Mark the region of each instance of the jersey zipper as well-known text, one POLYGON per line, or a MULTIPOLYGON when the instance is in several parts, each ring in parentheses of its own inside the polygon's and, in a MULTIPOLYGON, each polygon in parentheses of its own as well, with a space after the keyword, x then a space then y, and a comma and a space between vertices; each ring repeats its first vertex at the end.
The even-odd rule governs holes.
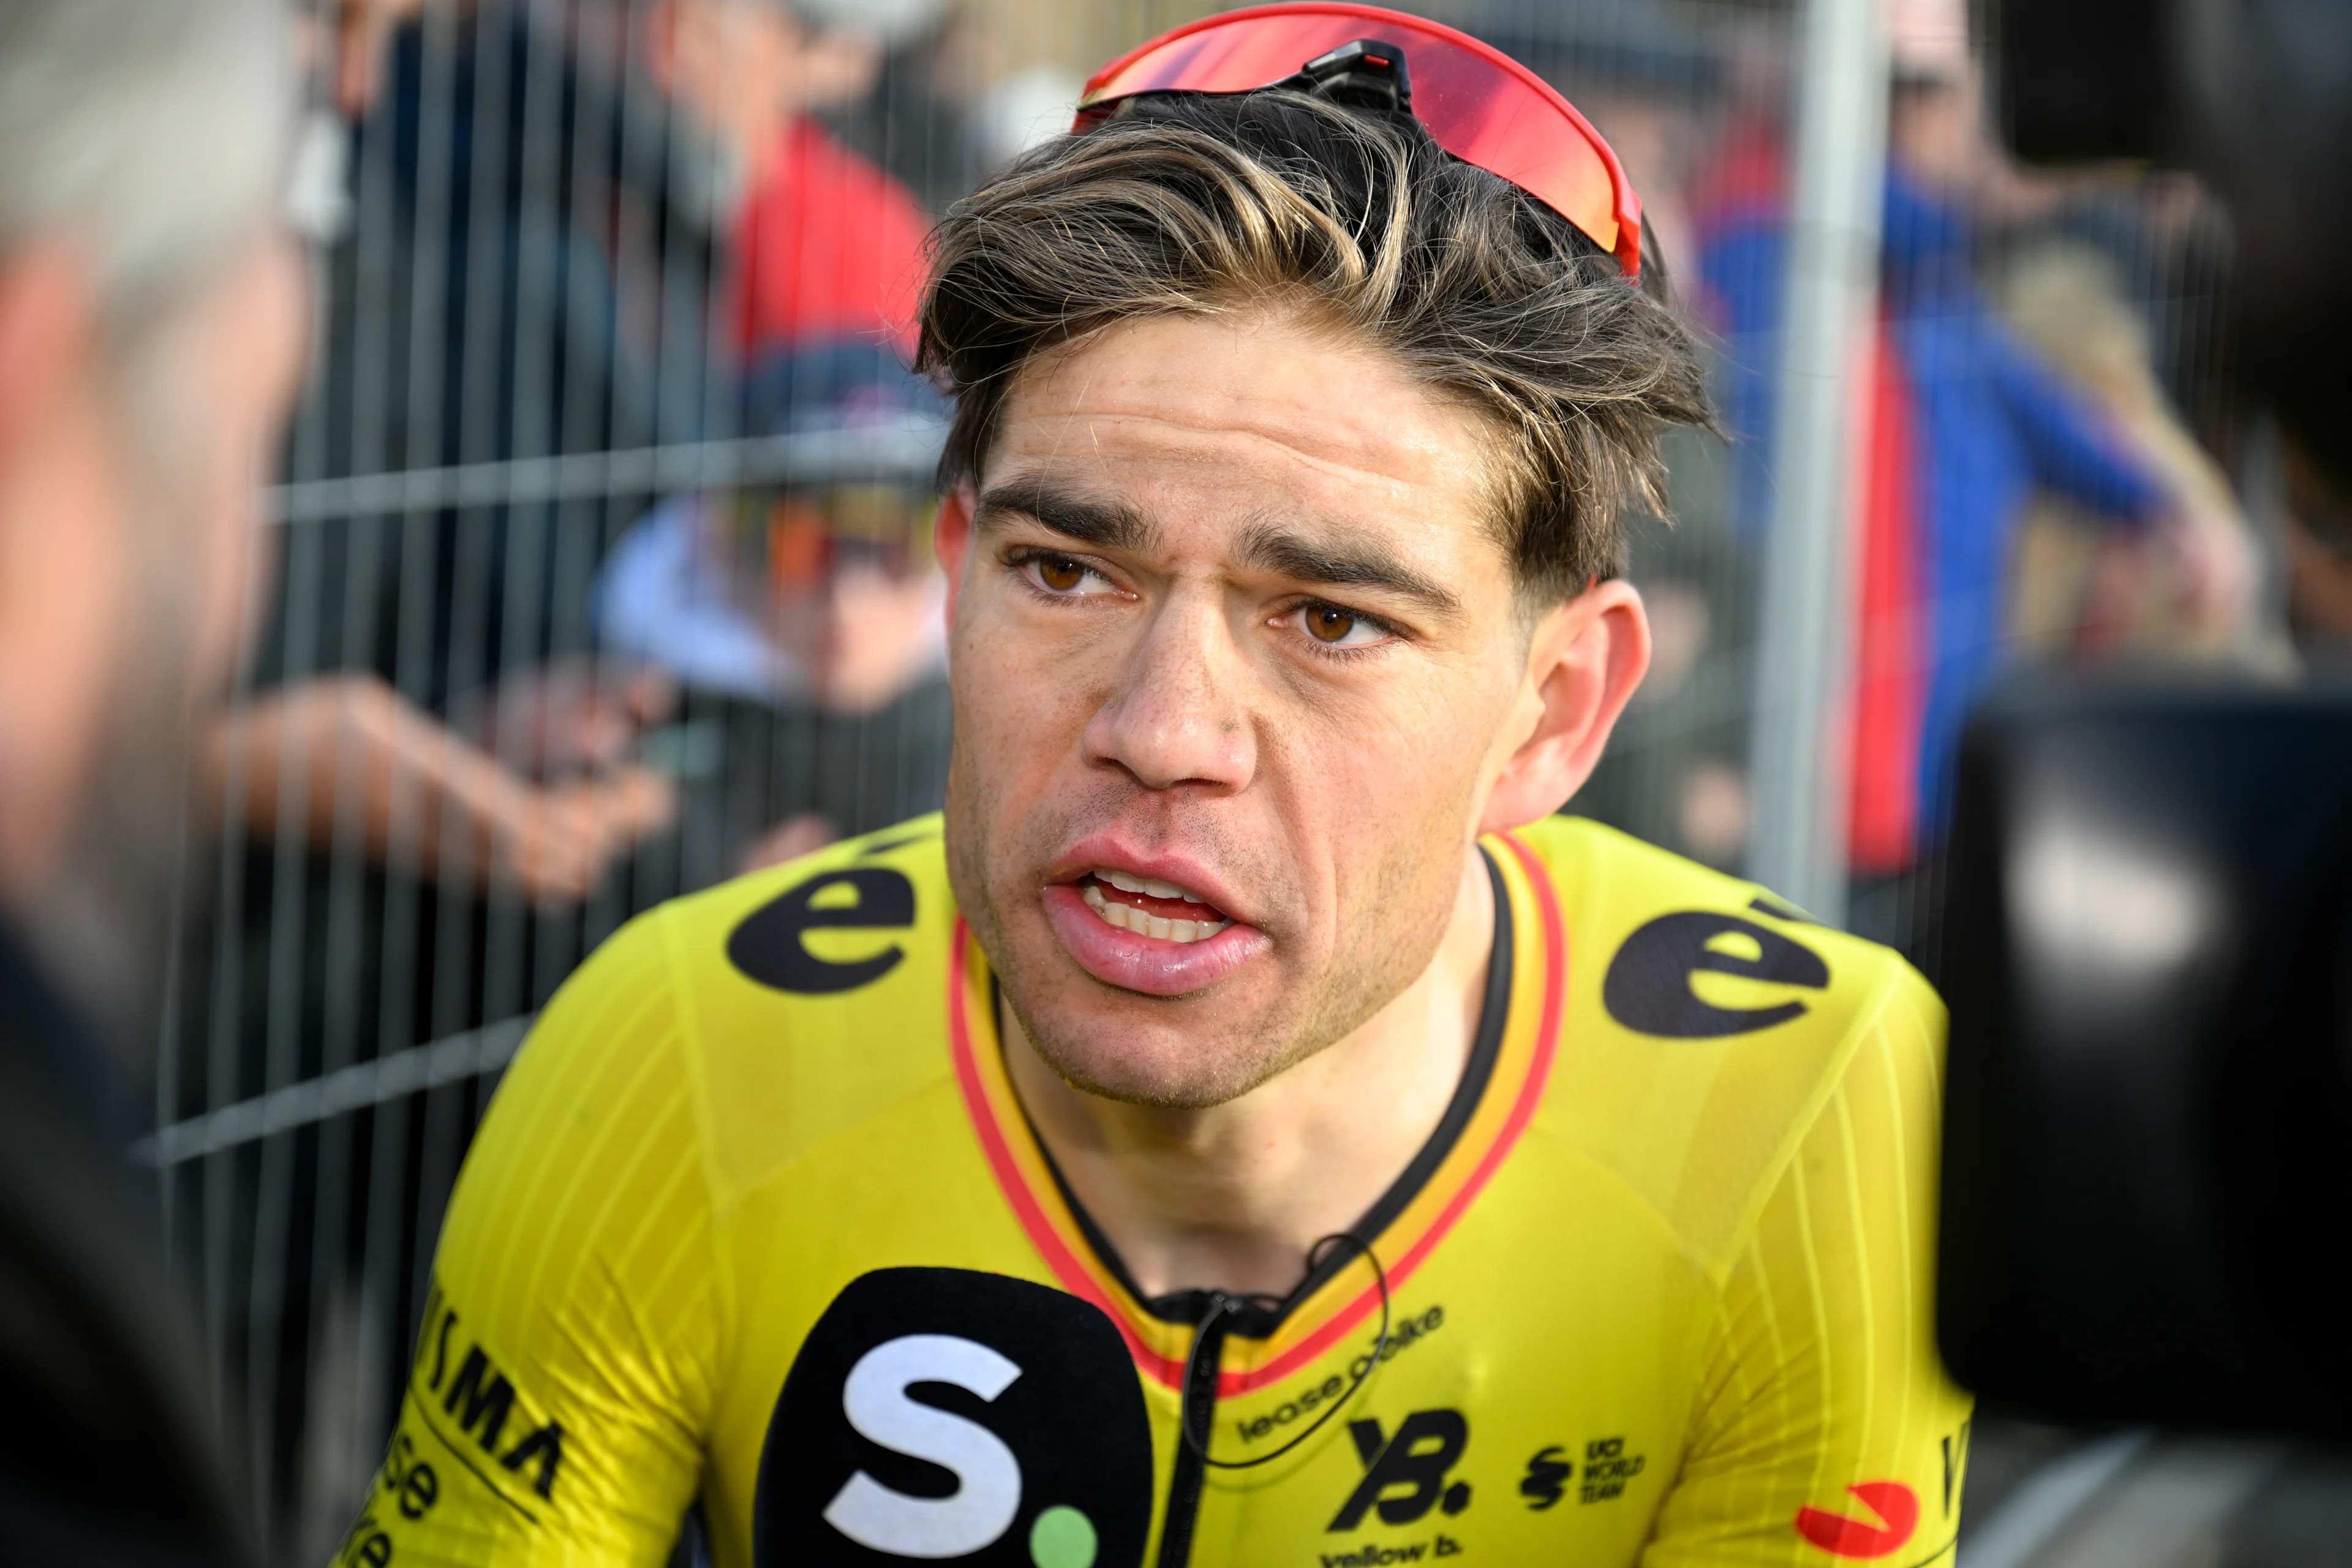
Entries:
POLYGON ((1206 1469, 1204 1459, 1213 1430, 1221 1370, 1223 1343, 1227 1332, 1227 1299, 1212 1291, 1195 1344, 1188 1360, 1188 1374, 1181 1393, 1179 1434, 1156 1568, 1188 1568, 1206 1469))

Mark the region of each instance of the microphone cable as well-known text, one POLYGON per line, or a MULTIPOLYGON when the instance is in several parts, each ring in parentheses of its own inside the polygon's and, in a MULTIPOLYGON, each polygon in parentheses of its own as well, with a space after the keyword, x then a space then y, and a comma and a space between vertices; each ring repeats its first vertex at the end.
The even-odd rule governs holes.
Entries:
MULTIPOLYGON (((1361 1371, 1355 1374, 1345 1390, 1314 1422, 1276 1449, 1245 1460, 1219 1459, 1209 1455, 1206 1436, 1194 1437, 1190 1410, 1180 1409, 1180 1438, 1205 1467, 1241 1470, 1270 1463, 1297 1447, 1336 1415, 1381 1363, 1390 1342, 1391 1300, 1385 1270, 1370 1245, 1348 1232, 1324 1236, 1310 1247, 1307 1257, 1309 1277, 1319 1267, 1330 1244, 1344 1243, 1360 1252, 1374 1271, 1381 1304, 1381 1322, 1378 1339, 1361 1371)), ((1222 1317, 1268 1299, 1213 1293, 1210 1309, 1199 1325, 1185 1361, 1181 1388, 1192 1388, 1198 1356, 1213 1338, 1222 1346, 1223 1335, 1213 1336, 1209 1330, 1222 1317)))

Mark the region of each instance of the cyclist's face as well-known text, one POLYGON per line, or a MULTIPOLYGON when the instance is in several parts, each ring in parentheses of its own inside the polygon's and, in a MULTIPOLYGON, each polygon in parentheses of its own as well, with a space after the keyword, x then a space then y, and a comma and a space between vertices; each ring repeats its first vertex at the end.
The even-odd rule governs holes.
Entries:
POLYGON ((1013 390, 969 537, 942 539, 957 586, 951 633, 956 744, 949 793, 950 864, 957 895, 1041 1054, 1072 1082, 1119 1099, 1196 1106, 1233 1098, 1354 1029, 1424 971, 1454 910, 1468 851, 1504 762, 1524 737, 1529 646, 1507 559, 1490 527, 1496 432, 1476 414, 1416 384, 1386 356, 1303 323, 1263 314, 1133 322, 1029 368, 1013 390))

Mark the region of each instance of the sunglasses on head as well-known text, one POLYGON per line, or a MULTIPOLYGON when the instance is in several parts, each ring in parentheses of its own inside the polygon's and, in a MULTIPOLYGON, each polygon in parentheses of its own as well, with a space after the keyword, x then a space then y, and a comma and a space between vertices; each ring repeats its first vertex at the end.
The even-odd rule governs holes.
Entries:
POLYGON ((1640 203, 1612 149, 1578 110, 1533 72, 1489 46, 1442 24, 1370 5, 1307 0, 1226 13, 1175 28, 1106 66, 1087 83, 1073 129, 1082 134, 1112 119, 1120 104, 1143 94, 1180 92, 1233 95, 1282 87, 1412 114, 1447 153, 1506 180, 1555 213, 1615 258, 1627 279, 1640 279, 1640 203))

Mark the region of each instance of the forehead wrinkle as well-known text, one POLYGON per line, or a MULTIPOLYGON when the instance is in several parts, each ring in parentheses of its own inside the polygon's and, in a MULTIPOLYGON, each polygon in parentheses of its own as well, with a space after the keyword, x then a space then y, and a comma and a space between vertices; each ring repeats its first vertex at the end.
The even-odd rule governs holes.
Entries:
MULTIPOLYGON (((1164 414, 1139 411, 1088 412, 1071 410, 1039 415, 1043 418, 1067 425, 1084 421, 1100 457, 1105 423, 1161 426, 1192 437, 1229 437, 1273 448, 1289 462, 1306 467, 1321 478, 1352 485, 1372 484, 1422 489, 1444 484, 1450 475, 1443 472, 1420 475, 1375 468, 1359 467, 1334 457, 1315 453, 1264 429, 1243 424, 1183 419, 1164 414)), ((1474 496, 1480 488, 1475 455, 1444 454, 1441 469, 1459 468, 1474 496)), ((1359 446, 1369 456, 1384 449, 1419 455, 1430 452, 1426 444, 1397 440, 1381 443, 1365 442, 1359 446)), ((1049 458, 1063 456, 1064 438, 1058 435, 1043 456, 1049 458)), ((1192 460, 1197 454, 1179 454, 1192 460)))
MULTIPOLYGON (((1190 333, 1206 323, 1187 321, 1134 322, 1042 353, 1019 376, 998 449, 1004 456, 1026 455, 1030 475, 1090 460, 1113 490, 1126 491, 1158 469, 1182 489, 1202 480, 1226 491, 1289 492, 1280 505, 1284 516, 1304 509, 1333 518, 1386 509, 1451 518, 1465 531, 1491 542, 1507 539, 1509 499, 1497 493, 1495 423, 1475 401, 1451 395, 1363 343, 1343 340, 1339 359, 1370 366, 1375 384, 1335 406, 1325 395, 1334 388, 1327 377, 1304 384, 1286 371, 1261 386, 1248 353, 1228 367, 1219 353, 1196 356, 1190 333), (1072 431, 1036 426, 1085 420, 1088 440, 1082 447, 1072 431), (1129 335, 1177 333, 1138 353, 1129 335)), ((1298 334, 1306 322, 1261 319, 1256 336, 1298 334)), ((1101 493, 1101 486, 1070 475, 1071 489, 1101 493)), ((1328 333, 1312 332, 1318 344, 1329 353, 1328 333)))
MULTIPOLYGON (((1383 589, 1409 597, 1432 615, 1458 619, 1463 602, 1364 526, 1348 527, 1371 490, 1372 500, 1430 515, 1424 498, 1433 483, 1360 468, 1305 452, 1255 430, 1168 419, 1143 413, 1108 416, 1058 415, 1061 420, 1086 419, 1099 446, 1103 418, 1171 427, 1192 436, 1205 429, 1271 447, 1289 464, 1310 468, 1319 480, 1348 487, 1344 510, 1320 505, 1311 493, 1254 507, 1234 559, 1239 563, 1309 582, 1383 589), (1360 543, 1292 526, 1302 514, 1335 522, 1341 532, 1360 536, 1360 543)), ((1161 540, 1156 520, 1125 500, 1113 500, 1095 483, 1081 480, 1064 490, 1054 471, 1073 459, 1060 432, 1042 450, 1024 463, 1017 449, 1008 454, 1015 472, 1004 485, 990 488, 982 507, 1021 511, 1072 537, 1139 552, 1153 550, 1161 540), (1096 523, 1061 528, 1027 500, 1031 495, 1080 501, 1089 509, 1115 508, 1134 517, 1139 531, 1112 533, 1096 523)), ((1491 542, 1496 531, 1484 485, 1475 475, 1464 474, 1467 482, 1457 526, 1465 535, 1491 542)), ((1192 464, 1214 459, 1202 454, 1178 454, 1192 464)))
MULTIPOLYGON (((1360 425, 1344 458, 1302 445, 1332 427, 1328 411, 1297 406, 1299 386, 1286 377, 1261 394, 1254 381, 1217 382, 1213 398, 1200 398, 1201 382, 1165 360, 1150 365, 1141 382, 1117 356, 1126 333, 1112 331, 1056 345, 1024 368, 1008 400, 1008 416, 1018 407, 1035 421, 1085 422, 1097 456, 1102 458, 1106 422, 1154 426, 1205 440, 1225 436, 1272 447, 1289 459, 1350 484, 1370 480, 1425 488, 1463 481, 1482 499, 1489 485, 1486 450, 1489 422, 1477 406, 1445 395, 1370 345, 1342 340, 1339 357, 1371 368, 1382 383, 1371 403, 1392 416, 1360 425), (1409 433, 1392 415, 1399 396, 1422 404, 1409 433), (1392 455, 1417 462, 1364 466, 1347 458, 1392 455)), ((1067 449, 1071 433, 1058 430, 1044 444, 1047 456, 1067 449)), ((1130 331, 1171 324, 1158 320, 1125 323, 1130 331)), ((1297 331, 1300 322, 1276 321, 1276 330, 1297 331)), ((1184 324, 1234 326, 1184 319, 1184 324)), ((1015 419, 1007 417, 1003 433, 1011 435, 1015 419)))
MULTIPOLYGON (((1006 445, 1015 426, 1014 415, 1024 401, 1036 399, 1040 386, 1052 386, 1067 374, 1072 358, 1086 359, 1082 352, 1087 340, 1070 340, 1043 349, 1017 368, 1005 396, 996 445, 1006 445)), ((1039 456, 1049 460, 1065 455, 1075 414, 1063 413, 1050 442, 1039 456)), ((1087 364, 1074 401, 1083 405, 1101 368, 1090 363, 1087 364)), ((1088 433, 1097 458, 1101 457, 1099 435, 1089 426, 1088 433)), ((1054 417, 1040 411, 1037 418, 1054 417)))

